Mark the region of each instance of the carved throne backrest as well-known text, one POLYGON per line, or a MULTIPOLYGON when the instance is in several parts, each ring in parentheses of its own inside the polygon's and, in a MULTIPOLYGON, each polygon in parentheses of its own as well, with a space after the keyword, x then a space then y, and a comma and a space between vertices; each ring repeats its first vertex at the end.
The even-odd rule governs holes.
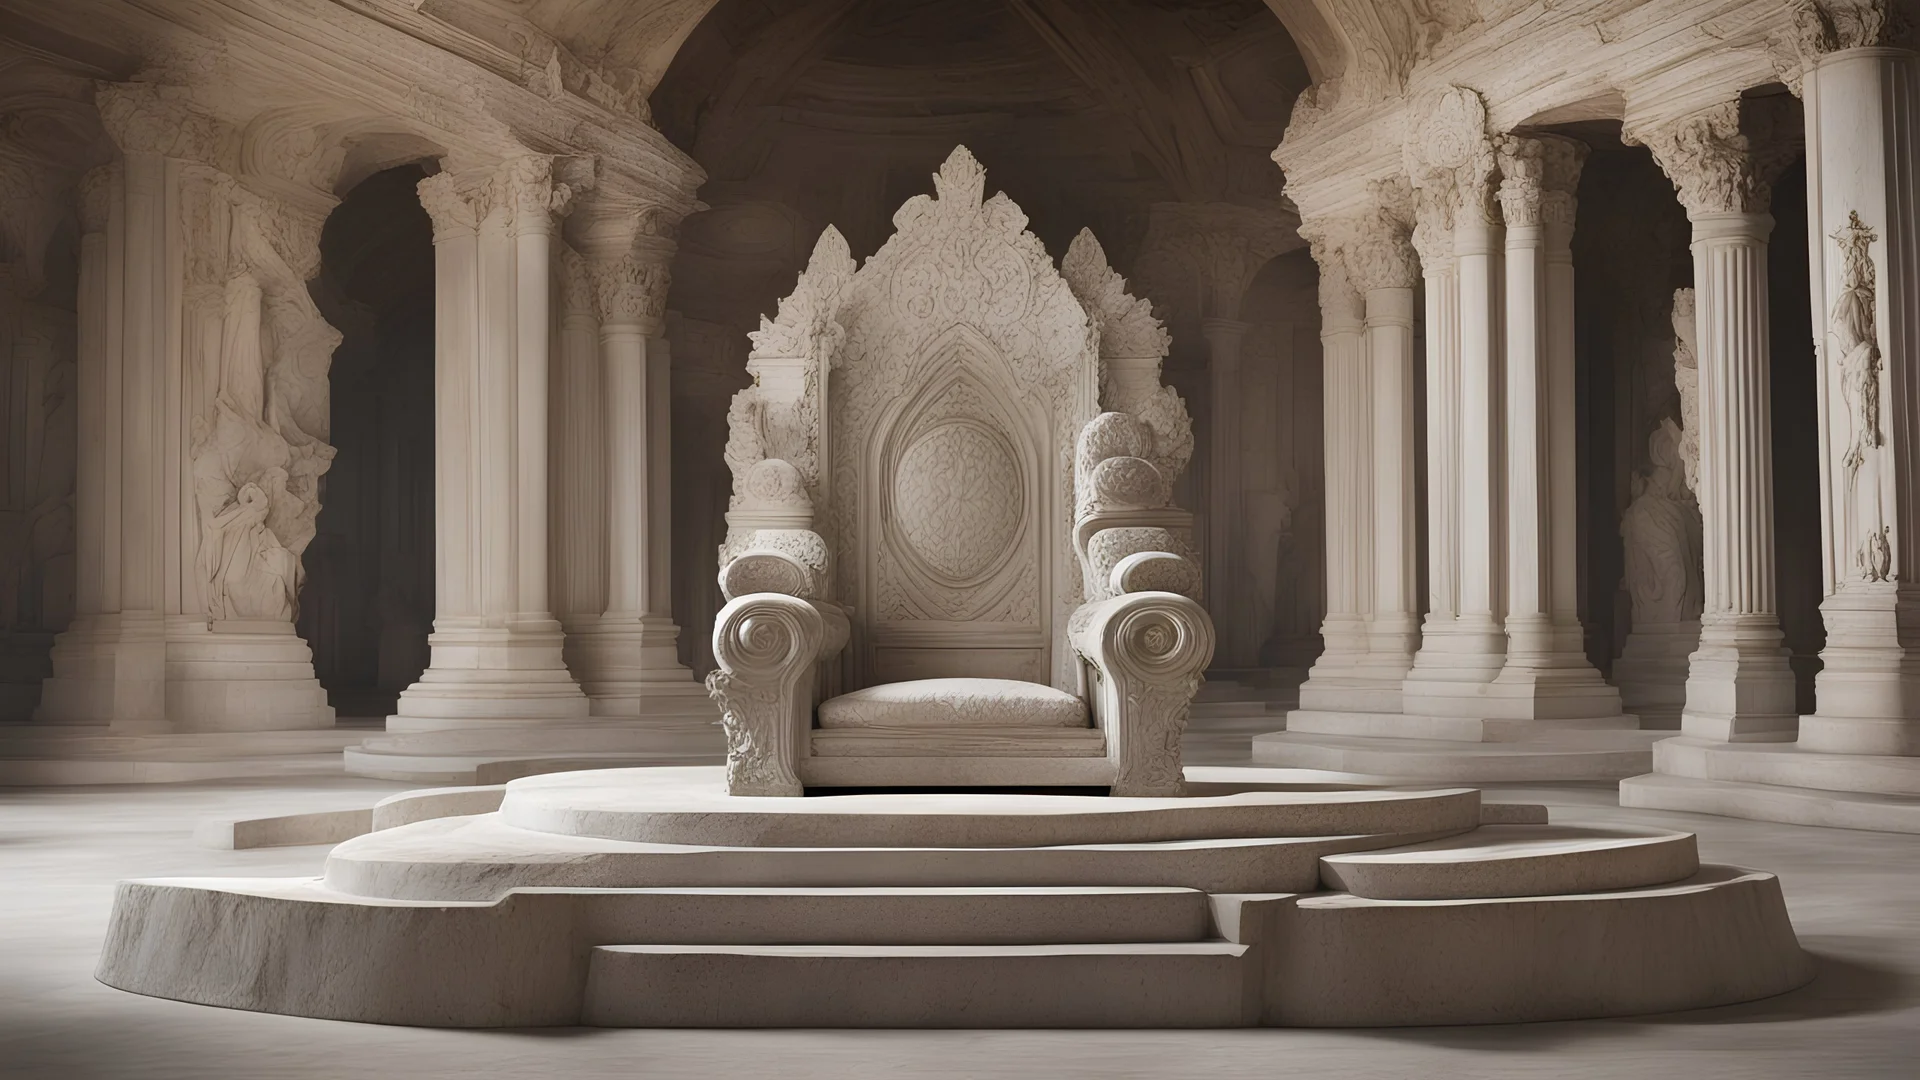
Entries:
MULTIPOLYGON (((756 381, 732 403, 727 459, 735 480, 720 582, 729 596, 768 590, 841 604, 851 616, 853 639, 844 659, 843 689, 907 679, 967 675, 1026 679, 1078 690, 1081 672, 1066 639, 1071 617, 1085 599, 1111 595, 1114 566, 1136 552, 1188 551, 1191 518, 1166 504, 1171 485, 1192 453, 1192 434, 1183 404, 1158 378, 1168 338, 1146 302, 1129 296, 1090 233, 1083 233, 1057 270, 1017 206, 1003 194, 985 199, 985 169, 961 146, 935 176, 935 193, 910 199, 894 217, 895 235, 857 270, 838 231, 826 229, 794 291, 754 336, 749 368, 756 381)), ((1126 571, 1187 593, 1197 588, 1197 572, 1161 557, 1126 571)))

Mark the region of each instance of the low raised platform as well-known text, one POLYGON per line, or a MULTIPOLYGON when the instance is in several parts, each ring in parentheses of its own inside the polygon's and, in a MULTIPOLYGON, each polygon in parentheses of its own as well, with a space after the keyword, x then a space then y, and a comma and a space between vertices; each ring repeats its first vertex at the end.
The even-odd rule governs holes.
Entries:
POLYGON ((534 724, 520 723, 384 733, 345 748, 344 767, 348 774, 426 784, 495 784, 525 776, 578 769, 657 765, 710 764, 725 761, 724 737, 710 701, 701 700, 698 714, 634 719, 597 717, 585 720, 534 724))
POLYGON ((1590 780, 1617 780, 1651 770, 1654 744, 1669 733, 1583 721, 1515 721, 1406 716, 1401 714, 1309 713, 1290 713, 1286 730, 1254 736, 1251 746, 1253 760, 1262 764, 1360 774, 1417 782, 1466 783, 1590 780))
MULTIPOLYGON (((719 769, 668 768, 532 777, 492 790, 398 797, 374 825, 503 801, 498 812, 410 821, 341 843, 320 879, 168 880, 123 883, 97 977, 125 990, 207 1004, 315 1017, 430 1026, 1189 1026, 1474 1023, 1617 1015, 1724 1004, 1786 991, 1812 977, 1771 875, 1698 864, 1688 833, 1485 825, 1477 793, 1287 788, 1170 800, 1031 795, 835 795, 788 799, 727 797, 719 769)), ((1250 770, 1213 771, 1216 787, 1250 770)))
POLYGON ((348 720, 323 729, 173 734, 112 734, 104 727, 40 724, 0 724, 0 786, 58 786, 172 783, 222 779, 342 774, 341 751, 379 731, 379 720, 348 720))
POLYGON ((1920 758, 1873 755, 1831 754, 1803 750, 1793 743, 1724 743, 1685 737, 1671 737, 1656 743, 1652 771, 1621 780, 1619 801, 1626 806, 1694 812, 1796 824, 1920 834, 1920 758))

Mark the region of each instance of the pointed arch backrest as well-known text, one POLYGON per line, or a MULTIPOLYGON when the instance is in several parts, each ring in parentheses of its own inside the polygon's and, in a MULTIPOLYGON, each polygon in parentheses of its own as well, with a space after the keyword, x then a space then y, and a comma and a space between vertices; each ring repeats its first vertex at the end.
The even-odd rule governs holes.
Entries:
POLYGON ((985 200, 985 169, 961 146, 934 176, 936 194, 913 197, 894 215, 895 235, 852 276, 838 296, 838 323, 844 334, 831 353, 824 429, 831 496, 815 527, 825 534, 834 557, 833 592, 852 614, 855 634, 847 656, 849 688, 905 679, 969 675, 1022 678, 1074 689, 1078 668, 1064 640, 1068 617, 1081 600, 1081 579, 1072 544, 1074 438, 1098 410, 1100 357, 1097 331, 1036 237, 1026 231, 1026 215, 1002 193, 985 200))

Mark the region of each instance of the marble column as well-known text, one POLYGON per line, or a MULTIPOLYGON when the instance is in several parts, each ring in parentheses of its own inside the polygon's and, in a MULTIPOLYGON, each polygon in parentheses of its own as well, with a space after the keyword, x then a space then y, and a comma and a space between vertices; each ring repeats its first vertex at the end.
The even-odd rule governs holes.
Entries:
POLYGON ((1323 650, 1300 689, 1300 708, 1312 711, 1397 711, 1398 681, 1381 684, 1369 678, 1373 566, 1371 478, 1373 452, 1372 364, 1368 349, 1365 296, 1354 284, 1349 267, 1350 232, 1345 223, 1311 222, 1303 226, 1319 271, 1323 384, 1327 607, 1322 626, 1323 650))
MULTIPOLYGON (((1211 315, 1202 320, 1202 330, 1207 344, 1210 386, 1210 439, 1208 485, 1209 489, 1207 527, 1208 547, 1207 590, 1210 610, 1227 625, 1238 625, 1237 615, 1241 607, 1238 591, 1244 586, 1235 570, 1240 564, 1242 511, 1240 359, 1248 324, 1232 318, 1211 315)), ((1220 665, 1226 667, 1243 665, 1248 659, 1242 655, 1220 665)))
POLYGON ((576 232, 596 303, 601 384, 600 415, 593 420, 604 433, 606 589, 599 617, 583 621, 575 632, 571 659, 596 716, 707 721, 714 711, 706 692, 678 657, 679 630, 671 614, 671 366, 663 324, 675 244, 670 219, 657 207, 636 208, 611 202, 595 206, 576 232))
POLYGON ((1920 138, 1920 56, 1910 47, 1890 47, 1887 27, 1835 20, 1822 8, 1823 25, 1810 26, 1806 50, 1813 55, 1802 81, 1807 152, 1812 301, 1818 357, 1825 593, 1821 608, 1827 636, 1816 686, 1817 711, 1800 720, 1799 748, 1830 753, 1920 756, 1920 583, 1913 568, 1920 565, 1920 265, 1920 203, 1913 177, 1916 144, 1920 138))
POLYGON ((165 688, 165 623, 158 582, 163 542, 154 506, 162 487, 158 380, 164 339, 162 291, 167 258, 165 208, 169 184, 167 159, 157 152, 135 149, 86 177, 81 194, 82 259, 79 290, 77 547, 76 616, 71 628, 57 637, 52 655, 53 674, 43 686, 36 722, 107 726, 115 732, 142 733, 168 731, 165 688))
POLYGON ((1498 407, 1503 393, 1503 231, 1493 200, 1494 151, 1485 129, 1485 107, 1473 92, 1457 88, 1445 95, 1408 150, 1419 215, 1414 238, 1429 282, 1429 472, 1431 609, 1418 655, 1403 688, 1406 713, 1445 717, 1477 717, 1486 711, 1484 689, 1503 668, 1506 640, 1503 628, 1504 558, 1502 439, 1505 419, 1498 407))
POLYGON ((436 264, 436 482, 437 606, 428 669, 403 694, 388 727, 393 732, 565 722, 585 718, 589 704, 563 663, 561 626, 547 607, 548 412, 552 240, 556 216, 566 209, 572 191, 554 180, 552 158, 525 154, 480 177, 442 172, 421 182, 420 199, 433 220, 436 264))
POLYGON ((1771 173, 1786 160, 1774 147, 1753 147, 1741 130, 1739 103, 1730 101, 1651 130, 1629 130, 1629 137, 1646 144, 1675 185, 1692 222, 1700 380, 1699 497, 1703 521, 1704 606, 1700 643, 1690 662, 1682 729, 1687 736, 1720 741, 1791 739, 1796 726, 1794 682, 1783 646, 1775 598, 1775 579, 1767 251, 1773 220, 1768 211, 1771 173))
POLYGON ((1571 239, 1575 188, 1586 147, 1568 139, 1506 137, 1500 145, 1501 182, 1498 194, 1505 226, 1505 333, 1506 629, 1508 637, 1505 665, 1487 692, 1488 714, 1510 719, 1568 720, 1621 717, 1619 692, 1603 680, 1585 655, 1577 598, 1576 500, 1571 239))
POLYGON ((1420 266, 1405 225, 1383 210, 1362 217, 1355 239, 1353 265, 1365 294, 1365 320, 1370 382, 1368 389, 1371 429, 1369 437, 1372 546, 1368 676, 1392 688, 1387 704, 1399 708, 1398 688, 1410 669, 1420 644, 1415 489, 1415 308, 1420 266))

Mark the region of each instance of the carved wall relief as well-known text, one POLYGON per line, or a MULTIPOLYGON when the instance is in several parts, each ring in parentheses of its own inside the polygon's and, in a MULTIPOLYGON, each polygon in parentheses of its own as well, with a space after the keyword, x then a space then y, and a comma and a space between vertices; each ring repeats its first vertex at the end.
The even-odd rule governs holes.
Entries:
POLYGON ((1881 483, 1882 458, 1885 445, 1881 415, 1882 358, 1877 337, 1876 273, 1870 250, 1878 235, 1863 223, 1857 212, 1850 212, 1848 223, 1829 237, 1838 245, 1841 262, 1840 290, 1829 315, 1828 334, 1833 344, 1832 361, 1838 369, 1849 431, 1847 447, 1842 463, 1846 472, 1845 511, 1840 550, 1850 552, 1852 571, 1861 581, 1880 582, 1895 578, 1881 483))
POLYGON ((184 325, 191 427, 189 449, 199 536, 194 565, 204 610, 211 620, 292 620, 304 574, 299 557, 314 536, 320 481, 335 453, 327 441, 327 370, 340 335, 324 321, 305 288, 318 266, 318 224, 290 208, 261 199, 220 174, 195 168, 183 186, 182 202, 188 245, 184 325))

